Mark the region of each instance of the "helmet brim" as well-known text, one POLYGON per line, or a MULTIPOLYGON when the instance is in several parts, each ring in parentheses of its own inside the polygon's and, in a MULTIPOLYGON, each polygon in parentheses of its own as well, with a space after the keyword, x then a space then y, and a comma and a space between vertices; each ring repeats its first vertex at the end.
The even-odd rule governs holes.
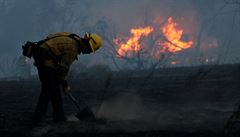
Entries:
POLYGON ((89 44, 93 52, 94 54, 96 50, 94 48, 95 43, 91 40, 89 40, 89 44))

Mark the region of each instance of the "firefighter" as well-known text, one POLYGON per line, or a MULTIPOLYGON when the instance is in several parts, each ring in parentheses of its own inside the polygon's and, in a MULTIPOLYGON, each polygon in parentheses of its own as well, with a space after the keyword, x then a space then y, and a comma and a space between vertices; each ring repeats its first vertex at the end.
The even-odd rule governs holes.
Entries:
MULTIPOLYGON (((60 89, 61 89, 61 83, 66 82, 67 75, 71 64, 77 59, 77 54, 88 54, 93 53, 101 47, 102 43, 101 37, 96 34, 85 33, 84 37, 79 37, 78 35, 66 32, 61 32, 49 35, 45 40, 38 42, 38 49, 34 51, 33 56, 35 63, 33 64, 37 67, 39 78, 41 82, 41 92, 38 101, 33 120, 34 123, 39 123, 43 120, 47 110, 50 100, 53 107, 53 122, 62 122, 67 121, 63 110, 63 106, 60 89)), ((70 87, 68 85, 63 87, 63 91, 66 93, 70 91, 70 87)))

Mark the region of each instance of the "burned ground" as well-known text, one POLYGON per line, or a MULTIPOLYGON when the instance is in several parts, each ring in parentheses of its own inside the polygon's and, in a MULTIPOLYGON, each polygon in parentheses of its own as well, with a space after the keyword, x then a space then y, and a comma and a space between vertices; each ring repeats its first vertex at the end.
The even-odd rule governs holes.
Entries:
MULTIPOLYGON (((173 68, 157 70, 153 72, 147 71, 133 71, 109 72, 93 77, 89 75, 84 75, 80 78, 73 78, 69 80, 72 87, 72 92, 79 100, 83 100, 90 105, 92 109, 98 117, 106 118, 108 122, 104 124, 88 123, 77 121, 73 116, 77 111, 70 100, 64 95, 64 107, 69 120, 66 124, 53 126, 51 130, 42 136, 137 136, 152 136, 177 137, 188 136, 205 137, 224 136, 224 128, 236 105, 240 98, 239 90, 240 72, 239 65, 223 65, 221 66, 213 66, 177 68, 173 68)), ((1 90, 0 92, 1 134, 7 136, 29 136, 29 126, 40 91, 40 82, 36 79, 32 78, 27 80, 5 80, 0 82, 1 90)), ((46 120, 51 121, 51 111, 50 109, 46 120)))

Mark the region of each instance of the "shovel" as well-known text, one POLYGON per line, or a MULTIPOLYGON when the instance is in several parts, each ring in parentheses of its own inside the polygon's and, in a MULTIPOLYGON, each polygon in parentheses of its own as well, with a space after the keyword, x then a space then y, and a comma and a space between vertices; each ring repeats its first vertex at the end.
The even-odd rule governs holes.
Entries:
MULTIPOLYGON (((80 105, 78 103, 77 99, 72 95, 70 91, 66 93, 77 108, 79 112, 75 115, 80 121, 92 122, 96 122, 100 124, 102 124, 106 123, 106 120, 105 119, 97 118, 95 116, 93 112, 90 108, 85 102, 81 100, 83 105, 85 106, 81 109, 80 105)), ((67 86, 68 88, 68 84, 66 80, 65 80, 61 82, 61 84, 63 88, 67 86)))
MULTIPOLYGON (((82 103, 84 106, 82 110, 80 106, 78 103, 77 99, 72 95, 70 91, 67 92, 65 92, 69 97, 74 104, 77 108, 79 112, 75 115, 80 121, 94 121, 96 119, 94 114, 87 104, 83 101, 82 102, 82 103)), ((62 80, 64 81, 61 81, 61 85, 64 90, 64 87, 69 87, 68 82, 66 80, 62 80)))
POLYGON ((67 94, 72 101, 75 105, 79 111, 75 116, 81 121, 89 122, 93 122, 99 124, 106 124, 107 122, 107 120, 103 118, 96 118, 93 112, 92 111, 86 103, 82 101, 85 107, 82 109, 81 109, 79 104, 78 103, 78 102, 74 96, 69 92, 67 94))
POLYGON ((75 115, 80 121, 95 121, 96 119, 94 114, 87 104, 84 103, 84 107, 85 106, 82 110, 79 104, 78 103, 78 102, 74 96, 69 92, 67 94, 71 100, 75 105, 77 108, 79 112, 75 115))

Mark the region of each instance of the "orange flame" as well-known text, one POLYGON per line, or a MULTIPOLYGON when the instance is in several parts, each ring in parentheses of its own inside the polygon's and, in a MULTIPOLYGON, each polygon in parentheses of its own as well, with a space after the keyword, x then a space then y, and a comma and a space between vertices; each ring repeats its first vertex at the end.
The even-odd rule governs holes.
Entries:
POLYGON ((191 47, 193 43, 193 41, 191 41, 185 42, 181 40, 183 34, 183 30, 178 28, 176 23, 173 21, 172 17, 169 17, 167 22, 162 29, 162 32, 163 34, 166 38, 166 42, 163 43, 162 42, 156 42, 159 43, 157 44, 162 43, 163 48, 163 51, 173 52, 177 52, 191 47))
POLYGON ((148 27, 133 29, 131 29, 131 31, 132 37, 129 38, 126 43, 120 43, 118 39, 116 39, 114 40, 115 44, 120 45, 119 49, 117 50, 119 51, 117 51, 120 56, 126 56, 129 52, 133 51, 134 52, 141 50, 141 47, 140 42, 139 42, 142 36, 148 36, 152 31, 153 33, 153 28, 149 26, 148 27))
MULTIPOLYGON (((142 57, 150 58, 148 57, 150 56, 153 59, 159 59, 161 58, 161 54, 167 52, 171 52, 173 53, 181 51, 191 47, 193 43, 191 40, 187 42, 182 40, 183 34, 183 29, 180 29, 174 21, 172 17, 169 17, 167 21, 164 26, 161 27, 161 33, 162 33, 164 37, 160 37, 162 38, 156 40, 154 44, 154 46, 149 47, 148 52, 149 50, 149 55, 143 56, 142 57)), ((141 42, 141 38, 143 37, 147 37, 154 31, 153 26, 149 26, 145 27, 135 28, 131 29, 131 37, 127 38, 125 42, 122 42, 122 40, 118 38, 113 40, 113 41, 118 47, 117 51, 117 55, 121 57, 132 57, 133 54, 147 47, 146 43, 141 42)), ((154 35, 160 35, 155 33, 154 35)), ((175 64, 174 62, 173 65, 175 64)))

